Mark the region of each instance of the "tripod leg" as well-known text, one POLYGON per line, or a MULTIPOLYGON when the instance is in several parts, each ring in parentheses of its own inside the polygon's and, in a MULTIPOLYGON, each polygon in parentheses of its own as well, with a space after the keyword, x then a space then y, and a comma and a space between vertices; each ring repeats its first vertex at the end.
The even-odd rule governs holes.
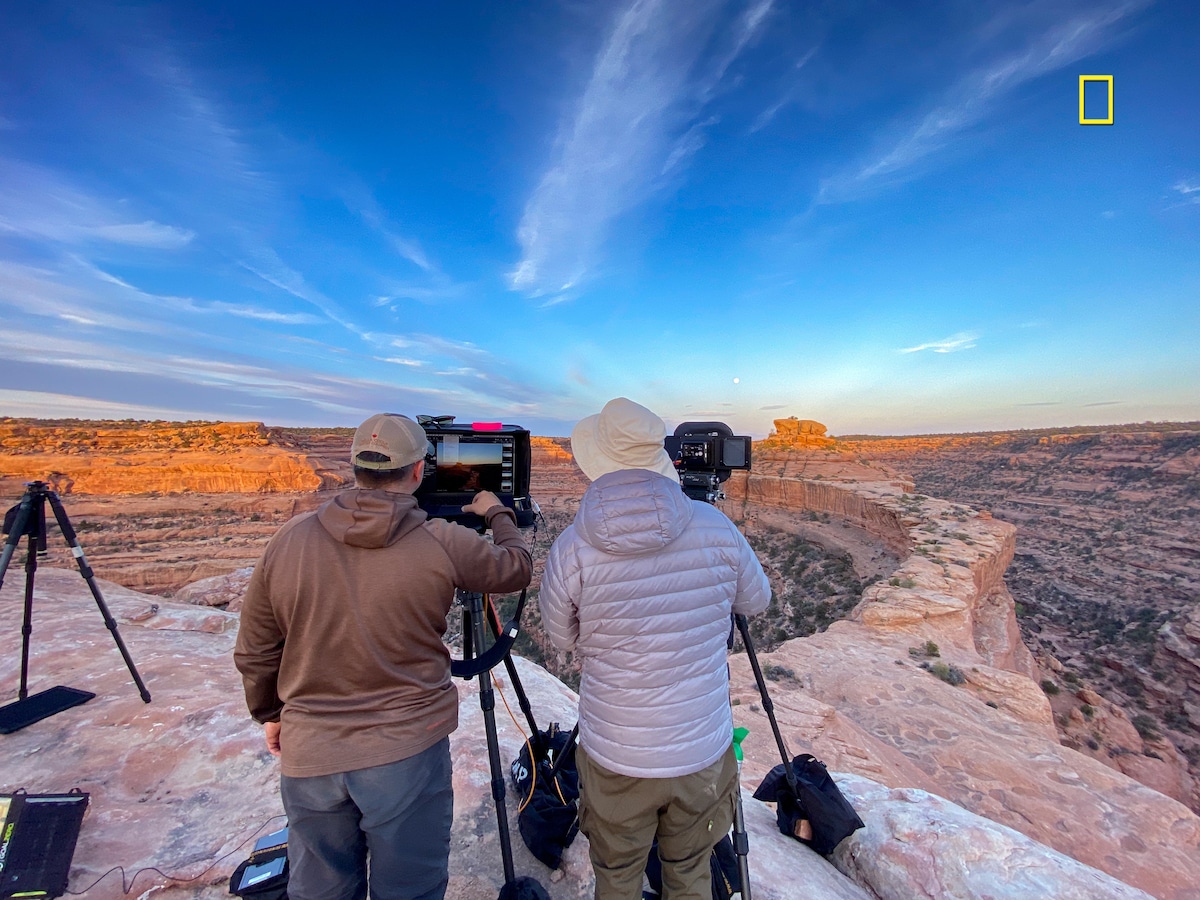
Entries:
POLYGON ((16 517, 4 546, 4 556, 0 556, 0 587, 4 582, 4 575, 21 535, 30 533, 25 545, 30 554, 25 559, 25 603, 20 628, 20 684, 17 689, 17 700, 22 701, 29 696, 29 640, 34 631, 34 575, 37 570, 37 539, 32 535, 42 533, 38 527, 45 514, 31 491, 26 491, 20 502, 16 517))
POLYGON ((25 534, 33 505, 33 493, 27 492, 23 497, 19 505, 12 529, 9 533, 0 557, 0 586, 1 588, 12 556, 19 542, 21 536, 25 534))
POLYGON ((740 895, 742 900, 752 900, 748 862, 749 845, 748 836, 745 824, 740 782, 741 774, 741 763, 739 759, 738 768, 738 776, 733 834, 733 844, 738 863, 739 878, 741 886, 740 895))
POLYGON ((36 540, 30 536, 25 570, 26 576, 25 584, 22 632, 22 651, 18 700, 25 700, 28 695, 27 687, 30 645, 32 630, 32 605, 36 570, 37 566, 36 553, 36 540))
POLYGON ((138 689, 141 699, 146 703, 151 702, 151 696, 140 676, 132 659, 119 633, 117 624, 110 612, 94 579, 94 573, 87 561, 76 534, 56 493, 48 490, 45 495, 49 500, 61 531, 76 560, 80 573, 86 582, 101 614, 105 625, 109 631, 138 689))
POLYGON ((767 714, 777 746, 782 758, 787 783, 794 795, 797 789, 795 774, 791 762, 791 757, 786 747, 774 713, 774 706, 768 694, 763 675, 758 662, 749 630, 748 621, 744 615, 735 614, 734 619, 742 638, 763 704, 763 709, 767 714))
MULTIPOLYGON (((498 741, 494 712, 495 698, 488 670, 479 675, 479 692, 481 709, 483 713, 491 776, 492 796, 495 804, 505 880, 506 885, 514 882, 515 877, 505 799, 506 794, 503 769, 499 754, 498 741)), ((463 607, 469 610, 469 616, 464 615, 464 633, 467 627, 467 618, 472 629, 473 643, 476 652, 482 649, 484 640, 484 620, 481 595, 477 593, 466 593, 464 599, 469 606, 463 607)))
MULTIPOLYGON (((546 748, 541 745, 541 733, 534 718, 532 709, 511 656, 506 654, 503 660, 509 678, 514 687, 520 708, 531 730, 530 744, 534 760, 541 758, 544 754, 546 748)), ((488 624, 495 640, 499 638, 501 630, 501 625, 495 608, 489 601, 486 611, 488 624)))

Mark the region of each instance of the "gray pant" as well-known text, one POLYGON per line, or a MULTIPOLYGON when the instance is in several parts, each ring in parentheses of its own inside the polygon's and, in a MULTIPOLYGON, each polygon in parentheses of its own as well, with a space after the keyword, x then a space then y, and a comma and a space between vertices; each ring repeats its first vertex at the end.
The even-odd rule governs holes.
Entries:
POLYGON ((281 777, 281 798, 288 817, 289 897, 293 900, 362 900, 368 893, 368 856, 370 863, 369 889, 372 900, 442 900, 448 883, 448 859, 453 807, 452 772, 448 737, 416 756, 385 765, 319 777, 281 777))

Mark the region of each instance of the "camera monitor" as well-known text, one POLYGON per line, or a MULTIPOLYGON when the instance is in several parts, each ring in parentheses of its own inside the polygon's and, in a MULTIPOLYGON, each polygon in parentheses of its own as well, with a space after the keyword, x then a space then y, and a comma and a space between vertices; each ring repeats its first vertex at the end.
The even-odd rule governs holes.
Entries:
POLYGON ((477 492, 486 490, 496 494, 504 505, 513 510, 521 528, 534 525, 535 512, 529 491, 531 465, 529 431, 518 426, 493 423, 453 424, 452 417, 422 417, 418 418, 433 448, 426 458, 425 475, 416 495, 419 505, 432 517, 448 519, 480 530, 484 523, 480 517, 462 512, 462 507, 470 502, 477 492))

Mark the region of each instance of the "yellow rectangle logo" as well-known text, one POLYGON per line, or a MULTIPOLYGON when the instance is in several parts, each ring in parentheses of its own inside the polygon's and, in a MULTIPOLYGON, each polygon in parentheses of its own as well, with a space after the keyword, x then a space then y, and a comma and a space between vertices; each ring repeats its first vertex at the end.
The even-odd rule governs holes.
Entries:
POLYGON ((1114 121, 1114 88, 1112 75, 1079 75, 1079 124, 1084 125, 1112 125, 1114 121), (1085 86, 1087 82, 1103 82, 1107 84, 1107 118, 1087 118, 1085 111, 1085 86))

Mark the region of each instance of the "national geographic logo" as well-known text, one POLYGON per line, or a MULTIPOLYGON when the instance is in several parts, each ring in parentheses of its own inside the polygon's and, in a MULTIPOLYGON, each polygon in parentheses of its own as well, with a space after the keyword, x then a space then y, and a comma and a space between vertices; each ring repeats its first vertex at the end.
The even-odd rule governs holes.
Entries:
POLYGON ((1079 75, 1079 124, 1084 125, 1112 125, 1114 121, 1114 88, 1112 75, 1079 75), (1105 118, 1088 117, 1089 108, 1093 114, 1100 111, 1104 99, 1103 108, 1106 112, 1105 118), (1104 89, 1098 86, 1087 89, 1088 83, 1104 85, 1104 89))

